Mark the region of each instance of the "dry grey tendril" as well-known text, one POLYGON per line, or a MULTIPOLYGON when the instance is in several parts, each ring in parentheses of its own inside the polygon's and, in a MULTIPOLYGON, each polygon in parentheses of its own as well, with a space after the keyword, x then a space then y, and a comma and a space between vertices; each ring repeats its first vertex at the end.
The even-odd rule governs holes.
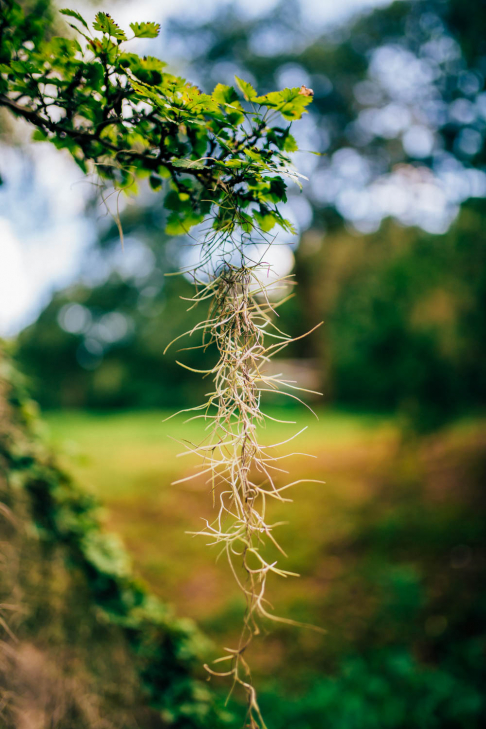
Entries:
POLYGON ((290 298, 288 291, 293 282, 290 276, 268 282, 269 266, 264 261, 264 255, 256 262, 249 261, 248 245, 243 251, 235 242, 234 247, 240 254, 240 265, 224 260, 217 270, 202 278, 200 270, 192 271, 196 288, 191 306, 210 301, 207 319, 197 324, 187 335, 201 334, 203 349, 212 344, 217 347, 218 361, 213 368, 205 371, 191 370, 213 378, 214 388, 204 404, 180 412, 201 411, 188 420, 200 418, 207 422, 205 438, 199 444, 184 442, 185 454, 194 454, 201 461, 192 474, 173 483, 177 484, 205 476, 212 492, 216 515, 212 523, 207 522, 204 529, 193 534, 209 538, 209 544, 219 545, 227 557, 234 576, 246 599, 246 609, 241 637, 237 648, 225 648, 226 654, 214 663, 229 662, 228 671, 205 667, 211 675, 231 677, 247 691, 249 727, 265 727, 258 704, 245 653, 254 636, 260 634, 260 619, 299 625, 295 621, 275 615, 270 609, 265 594, 267 576, 271 573, 284 577, 299 576, 280 567, 277 561, 268 561, 264 553, 265 542, 271 542, 282 555, 287 556, 273 534, 279 523, 268 523, 266 515, 267 503, 272 499, 282 502, 292 502, 284 493, 304 480, 278 485, 276 480, 287 472, 279 463, 293 453, 279 453, 278 448, 301 434, 301 430, 282 443, 263 445, 260 441, 260 433, 267 419, 276 420, 261 408, 262 394, 277 392, 302 402, 300 398, 288 390, 310 392, 277 374, 268 374, 269 360, 282 351, 293 340, 276 326, 276 310, 290 298))

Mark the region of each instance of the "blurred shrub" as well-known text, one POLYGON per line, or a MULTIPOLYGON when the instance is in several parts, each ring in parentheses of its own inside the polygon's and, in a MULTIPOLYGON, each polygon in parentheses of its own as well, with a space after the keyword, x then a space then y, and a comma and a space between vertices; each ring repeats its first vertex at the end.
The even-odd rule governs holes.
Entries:
MULTIPOLYGON (((3 548, 7 547, 9 568, 0 574, 1 610, 15 595, 23 604, 23 619, 17 622, 16 637, 32 642, 40 652, 40 672, 53 672, 51 665, 70 657, 59 674, 46 684, 45 694, 53 700, 57 697, 63 709, 50 709, 49 726, 72 729, 96 726, 92 714, 81 711, 83 703, 75 700, 66 703, 65 694, 50 688, 65 675, 74 677, 70 687, 78 686, 81 698, 90 689, 88 704, 96 704, 101 714, 97 726, 139 727, 139 720, 153 727, 173 726, 182 729, 202 729, 222 725, 222 716, 216 709, 211 693, 195 675, 205 641, 191 621, 177 618, 136 580, 131 572, 128 557, 116 538, 102 532, 96 502, 92 496, 78 489, 66 473, 61 470, 42 441, 33 403, 27 398, 22 379, 4 353, 0 351, 0 507, 13 517, 10 523, 1 520, 3 548)), ((10 670, 0 680, 7 688, 7 704, 13 703, 11 727, 18 726, 25 690, 21 656, 18 661, 12 645, 10 652, 14 657, 10 670), (14 693, 17 684, 21 696, 14 693)), ((34 684, 30 712, 42 700, 34 684)), ((0 628, 12 636, 2 617, 0 628)))
MULTIPOLYGON (((350 407, 401 412, 417 431, 431 430, 466 412, 480 410, 486 406, 486 242, 482 203, 469 202, 447 234, 433 235, 414 229, 404 229, 387 221, 376 234, 357 237, 342 230, 324 238, 320 250, 308 255, 305 236, 297 263, 297 297, 279 310, 281 327, 297 335, 323 318, 325 324, 310 337, 292 344, 292 356, 319 360, 326 400, 350 407)), ((199 311, 188 312, 180 296, 188 296, 192 287, 183 277, 167 278, 163 285, 113 276, 97 287, 78 286, 55 295, 37 321, 18 336, 17 359, 32 379, 35 396, 44 407, 170 407, 191 405, 203 399, 205 381, 177 365, 178 349, 200 343, 185 337, 164 355, 165 345, 197 322, 199 311)), ((210 367, 214 357, 211 350, 184 351, 184 362, 197 369, 210 367)))
MULTIPOLYGON (((164 349, 172 340, 197 322, 199 312, 187 314, 185 304, 178 295, 190 295, 190 283, 180 278, 171 278, 162 289, 145 283, 142 287, 132 280, 124 280, 114 273, 109 280, 93 289, 80 285, 55 295, 38 320, 19 335, 17 346, 17 358, 26 374, 30 377, 33 394, 43 407, 129 408, 134 407, 174 407, 195 399, 204 393, 205 384, 195 375, 177 365, 177 349, 199 343, 186 338, 178 343, 164 356, 164 349)), ((184 363, 201 370, 210 359, 210 352, 196 351, 184 353, 184 363)))
MULTIPOLYGON (((398 647, 370 653, 365 656, 351 656, 343 661, 336 676, 316 681, 306 695, 289 702, 276 692, 262 696, 261 704, 267 715, 272 717, 272 728, 283 729, 290 726, 294 729, 317 729, 325 725, 337 729, 433 729, 479 729, 484 723, 485 699, 480 685, 472 685, 468 679, 447 666, 439 669, 420 666, 409 650, 398 647)), ((481 658, 481 646, 467 646, 475 657, 463 656, 462 668, 470 671, 476 669, 481 658)))
POLYGON ((271 682, 261 702, 266 714, 272 717, 272 729, 319 729, 324 725, 337 729, 480 729, 486 722, 486 593, 485 586, 486 556, 483 485, 486 465, 481 446, 484 442, 484 435, 477 441, 477 449, 462 456, 466 462, 451 454, 440 466, 441 497, 433 496, 419 472, 411 476, 411 468, 423 454, 407 452, 396 459, 393 472, 383 480, 381 492, 356 512, 352 532, 326 549, 326 556, 338 557, 345 566, 323 600, 320 610, 329 635, 320 643, 322 654, 311 647, 302 655, 302 645, 294 647, 287 668, 285 689, 271 682), (442 482, 446 471, 449 479, 463 486, 461 492, 444 493, 442 482))
MULTIPOLYGON (((343 281, 330 316, 330 343, 334 391, 338 401, 354 406, 403 411, 420 431, 432 429, 467 411, 484 408, 486 403, 486 239, 481 204, 468 203, 447 234, 436 236, 417 231, 403 233, 389 225, 379 236, 388 239, 380 258, 372 254, 343 281)), ((378 247, 380 242, 369 239, 369 248, 378 247)))

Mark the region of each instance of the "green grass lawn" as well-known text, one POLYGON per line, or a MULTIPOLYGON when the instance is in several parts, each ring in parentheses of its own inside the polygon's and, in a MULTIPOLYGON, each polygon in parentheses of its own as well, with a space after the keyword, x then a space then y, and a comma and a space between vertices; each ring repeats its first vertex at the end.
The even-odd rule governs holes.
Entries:
MULTIPOLYGON (((209 628, 225 630, 229 615, 244 610, 223 558, 218 561, 215 548, 206 548, 204 538, 190 536, 186 532, 200 529, 205 518, 210 520, 214 512, 208 486, 200 479, 173 486, 172 481, 190 474, 194 464, 178 456, 184 448, 173 439, 199 441, 202 433, 201 420, 185 424, 183 415, 164 422, 168 414, 161 412, 130 412, 107 414, 68 412, 47 414, 52 442, 64 452, 64 460, 83 486, 94 491, 106 507, 105 519, 108 527, 121 535, 133 556, 135 569, 164 600, 175 605, 180 613, 194 617, 209 628)), ((327 541, 349 528, 350 513, 356 504, 372 497, 374 474, 395 442, 396 433, 391 422, 375 416, 361 416, 329 411, 320 412, 318 421, 310 413, 291 410, 271 411, 279 419, 298 420, 298 425, 286 425, 270 421, 262 436, 266 441, 281 442, 297 430, 308 427, 296 440, 281 448, 309 453, 312 457, 296 455, 285 461, 291 480, 306 478, 326 480, 326 485, 302 484, 294 489, 294 503, 274 506, 272 518, 289 522, 280 529, 280 541, 290 557, 282 560, 282 566, 301 574, 301 579, 276 581, 270 586, 278 614, 306 613, 306 618, 313 619, 313 598, 324 583, 315 577, 323 573, 323 554, 327 541)))
MULTIPOLYGON (((293 503, 273 504, 270 521, 288 522, 279 529, 279 540, 289 558, 278 557, 280 567, 299 573, 300 578, 270 578, 267 592, 276 614, 323 627, 330 632, 326 636, 290 627, 271 626, 266 639, 254 643, 252 662, 260 673, 281 672, 284 664, 302 672, 354 644, 376 607, 376 585, 370 587, 383 564, 400 557, 425 576, 428 544, 423 547, 424 567, 417 563, 413 550, 422 550, 406 537, 393 558, 379 542, 361 543, 359 533, 377 518, 406 534, 410 517, 417 518, 422 511, 432 520, 426 534, 440 522, 436 502, 445 515, 456 509, 459 526, 462 518, 453 503, 449 509, 444 499, 466 496, 464 475, 484 446, 484 421, 464 423, 426 444, 410 458, 400 453, 398 427, 390 418, 330 411, 319 412, 318 422, 308 411, 270 410, 274 418, 299 421, 297 426, 270 422, 261 437, 270 442, 280 442, 307 425, 307 429, 283 450, 309 453, 310 457, 297 454, 285 460, 290 479, 322 479, 326 484, 300 484, 292 491, 293 503), (420 482, 426 489, 413 495, 420 482)), ((51 441, 61 450, 64 463, 86 489, 94 491, 104 506, 106 527, 122 537, 133 559, 135 572, 150 585, 152 590, 182 615, 193 617, 219 645, 235 645, 245 606, 224 558, 218 559, 218 548, 206 546, 206 538, 190 536, 214 517, 210 488, 201 477, 173 486, 172 482, 194 472, 190 458, 180 458, 182 439, 198 442, 202 436, 201 420, 185 424, 183 415, 167 421, 167 412, 125 412, 105 414, 68 412, 47 414, 51 441)), ((382 527, 374 528, 375 538, 381 540, 382 527)))

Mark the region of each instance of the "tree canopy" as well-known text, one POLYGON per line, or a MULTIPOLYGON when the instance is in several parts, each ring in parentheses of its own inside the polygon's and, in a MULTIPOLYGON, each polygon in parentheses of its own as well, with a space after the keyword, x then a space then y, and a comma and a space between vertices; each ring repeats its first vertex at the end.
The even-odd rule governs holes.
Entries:
POLYGON ((2 0, 2 18, 0 28, 0 104, 36 127, 34 139, 51 141, 58 149, 67 149, 84 172, 96 172, 99 178, 131 193, 136 192, 136 179, 148 177, 152 188, 159 191, 165 178, 169 180, 170 192, 164 204, 171 210, 166 231, 172 235, 183 234, 213 211, 212 230, 227 235, 240 225, 248 234, 255 228, 268 233, 277 223, 288 230, 291 224, 279 214, 277 203, 286 199, 287 180, 299 180, 288 154, 298 149, 287 122, 299 119, 312 99, 312 92, 304 88, 292 88, 261 95, 246 81, 236 77, 236 87, 218 84, 211 95, 202 93, 196 86, 168 72, 164 62, 153 56, 140 56, 130 51, 129 41, 139 38, 156 38, 160 26, 152 22, 131 24, 131 34, 127 35, 107 13, 98 12, 91 28, 77 11, 61 10, 78 36, 44 38, 45 21, 34 13, 26 14, 14 0, 2 0))

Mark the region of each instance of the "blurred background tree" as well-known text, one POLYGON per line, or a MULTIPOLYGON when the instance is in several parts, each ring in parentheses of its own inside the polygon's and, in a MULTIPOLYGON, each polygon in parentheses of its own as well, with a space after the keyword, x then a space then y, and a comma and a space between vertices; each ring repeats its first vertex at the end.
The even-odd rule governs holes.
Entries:
MULTIPOLYGON (((327 401, 345 406, 401 412, 417 430, 435 429, 459 414, 484 407, 486 393, 484 300, 486 295, 484 226, 486 97, 484 90, 486 47, 479 29, 485 25, 485 5, 481 2, 467 7, 457 0, 424 0, 396 2, 318 35, 296 2, 282 1, 265 16, 247 17, 238 5, 218 5, 205 21, 194 21, 189 14, 171 20, 160 43, 185 70, 188 77, 207 91, 218 81, 231 82, 235 73, 254 83, 265 92, 277 86, 306 84, 314 89, 315 103, 296 132, 301 150, 297 164, 308 177, 303 193, 290 195, 287 212, 299 228, 299 238, 282 240, 294 250, 298 297, 281 312, 286 326, 294 335, 324 319, 324 327, 294 346, 292 357, 309 360, 327 401)), ((85 262, 85 271, 101 280, 57 294, 38 320, 19 336, 18 360, 37 382, 35 394, 44 406, 138 407, 186 404, 188 391, 197 386, 187 372, 175 369, 173 359, 162 356, 162 344, 170 341, 179 314, 172 301, 185 286, 163 277, 176 269, 192 249, 163 235, 164 205, 147 190, 141 202, 127 209, 121 218, 128 241, 124 263, 118 251, 117 227, 102 227, 93 248, 111 252, 111 264, 93 249, 85 262), (76 382, 76 387, 58 387, 59 381, 76 382)))

